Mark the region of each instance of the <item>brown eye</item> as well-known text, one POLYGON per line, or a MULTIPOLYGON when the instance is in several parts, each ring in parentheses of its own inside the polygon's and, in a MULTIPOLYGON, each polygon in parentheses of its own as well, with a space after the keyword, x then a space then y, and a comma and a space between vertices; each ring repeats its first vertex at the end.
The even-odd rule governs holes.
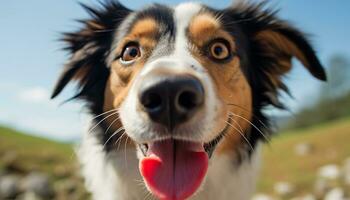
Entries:
POLYGON ((224 60, 229 58, 231 54, 229 48, 228 44, 225 44, 227 43, 220 41, 216 41, 218 42, 213 42, 209 47, 209 51, 210 57, 211 57, 216 60, 224 60))
POLYGON ((129 44, 131 45, 127 45, 124 50, 122 54, 121 60, 124 62, 130 62, 134 60, 140 56, 141 54, 141 52, 139 46, 136 44, 129 44))

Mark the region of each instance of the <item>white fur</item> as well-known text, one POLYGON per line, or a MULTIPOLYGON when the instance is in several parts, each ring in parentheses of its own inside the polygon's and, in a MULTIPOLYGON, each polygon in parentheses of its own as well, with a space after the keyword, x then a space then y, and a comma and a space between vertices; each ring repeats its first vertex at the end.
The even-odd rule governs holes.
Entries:
POLYGON ((200 11, 201 7, 201 5, 196 3, 191 2, 189 3, 182 3, 175 7, 175 21, 177 29, 176 35, 175 48, 175 52, 174 54, 180 57, 193 58, 188 51, 187 47, 189 43, 185 33, 186 28, 188 27, 193 17, 200 11))
MULTIPOLYGON (((93 199, 98 200, 138 200, 147 199, 146 196, 150 196, 146 189, 138 170, 138 161, 135 148, 130 148, 124 149, 123 144, 117 152, 117 150, 107 153, 102 150, 102 144, 99 143, 93 133, 85 132, 82 143, 77 152, 82 168, 82 173, 85 178, 86 187, 93 195, 93 199)), ((238 165, 234 165, 235 155, 223 155, 219 156, 214 153, 210 161, 208 171, 205 182, 201 188, 191 200, 248 200, 254 192, 256 179, 260 164, 260 148, 258 147, 252 156, 251 160, 247 159, 238 165)))
POLYGON ((125 148, 123 144, 120 145, 118 151, 112 151, 108 153, 103 149, 103 145, 98 140, 95 135, 100 130, 94 129, 94 132, 85 131, 82 142, 77 151, 79 161, 80 161, 82 169, 82 175, 84 176, 86 188, 92 193, 94 200, 138 200, 142 196, 146 195, 147 192, 143 186, 140 186, 141 178, 138 172, 138 160, 136 157, 136 149, 132 148, 125 148))
POLYGON ((219 156, 215 155, 211 158, 205 183, 199 192, 190 200, 247 200, 251 198, 255 191, 255 187, 258 174, 260 167, 261 154, 260 145, 257 145, 256 150, 252 156, 251 161, 248 158, 241 163, 237 165, 234 164, 235 159, 235 155, 228 154, 219 156))

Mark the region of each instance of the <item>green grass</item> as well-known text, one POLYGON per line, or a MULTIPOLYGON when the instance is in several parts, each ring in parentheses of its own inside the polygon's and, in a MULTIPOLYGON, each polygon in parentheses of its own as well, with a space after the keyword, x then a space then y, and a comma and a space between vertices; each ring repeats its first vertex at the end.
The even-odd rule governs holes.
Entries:
POLYGON ((76 164, 75 157, 73 151, 72 145, 63 143, 55 142, 50 140, 32 136, 27 135, 17 131, 4 127, 0 127, 0 159, 0 169, 4 169, 5 162, 13 162, 12 166, 13 165, 25 172, 34 171, 40 171, 47 172, 51 174, 55 173, 55 171, 62 169, 68 171, 74 168, 76 164), (14 160, 9 160, 5 157, 9 157, 9 155, 16 155, 14 160))
POLYGON ((24 177, 32 172, 36 172, 43 173, 48 175, 51 183, 49 184, 54 188, 55 194, 55 199, 73 199, 82 200, 91 199, 89 194, 86 191, 84 187, 82 178, 80 177, 79 168, 72 144, 61 143, 37 137, 27 135, 11 129, 2 127, 0 125, 0 173, 11 174, 15 174, 24 177), (69 187, 64 187, 68 183, 69 187))
POLYGON ((258 191, 270 193, 273 191, 273 185, 279 181, 286 181, 295 185, 298 193, 308 192, 312 191, 319 167, 328 164, 337 164, 341 166, 344 160, 350 157, 350 118, 340 120, 310 128, 287 132, 276 137, 274 137, 269 145, 265 145, 263 149, 263 164, 259 182, 258 185, 258 191), (295 154, 295 147, 296 145, 304 142, 309 143, 314 147, 310 154, 302 156, 295 154))

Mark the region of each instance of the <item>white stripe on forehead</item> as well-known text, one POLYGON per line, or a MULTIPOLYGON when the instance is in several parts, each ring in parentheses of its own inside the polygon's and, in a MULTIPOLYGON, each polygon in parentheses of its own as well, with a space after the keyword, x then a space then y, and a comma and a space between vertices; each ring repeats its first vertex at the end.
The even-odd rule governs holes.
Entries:
POLYGON ((196 73, 202 73, 206 71, 195 58, 191 54, 188 48, 189 44, 188 39, 186 35, 186 30, 194 17, 199 13, 202 8, 202 5, 197 3, 183 3, 178 5, 174 9, 174 20, 176 33, 175 34, 174 50, 172 51, 170 55, 162 56, 148 63, 146 67, 141 71, 140 76, 147 74, 156 69, 161 70, 168 70, 174 72, 196 71, 196 73))
POLYGON ((174 14, 176 27, 176 31, 175 50, 175 55, 179 55, 188 54, 187 48, 188 44, 188 40, 186 36, 186 30, 193 17, 200 11, 202 7, 200 4, 191 2, 189 3, 183 3, 176 6, 174 10, 175 10, 174 14))

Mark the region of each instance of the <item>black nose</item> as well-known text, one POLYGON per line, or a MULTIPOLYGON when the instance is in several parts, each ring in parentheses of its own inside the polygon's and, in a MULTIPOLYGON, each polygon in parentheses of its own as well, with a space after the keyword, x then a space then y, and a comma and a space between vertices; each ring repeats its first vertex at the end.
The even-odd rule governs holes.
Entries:
POLYGON ((204 101, 204 91, 201 82, 193 76, 174 76, 172 77, 151 77, 143 81, 145 84, 141 87, 139 95, 140 102, 145 111, 152 120, 165 126, 171 131, 175 126, 188 120, 194 115, 195 111, 200 108, 204 101))

